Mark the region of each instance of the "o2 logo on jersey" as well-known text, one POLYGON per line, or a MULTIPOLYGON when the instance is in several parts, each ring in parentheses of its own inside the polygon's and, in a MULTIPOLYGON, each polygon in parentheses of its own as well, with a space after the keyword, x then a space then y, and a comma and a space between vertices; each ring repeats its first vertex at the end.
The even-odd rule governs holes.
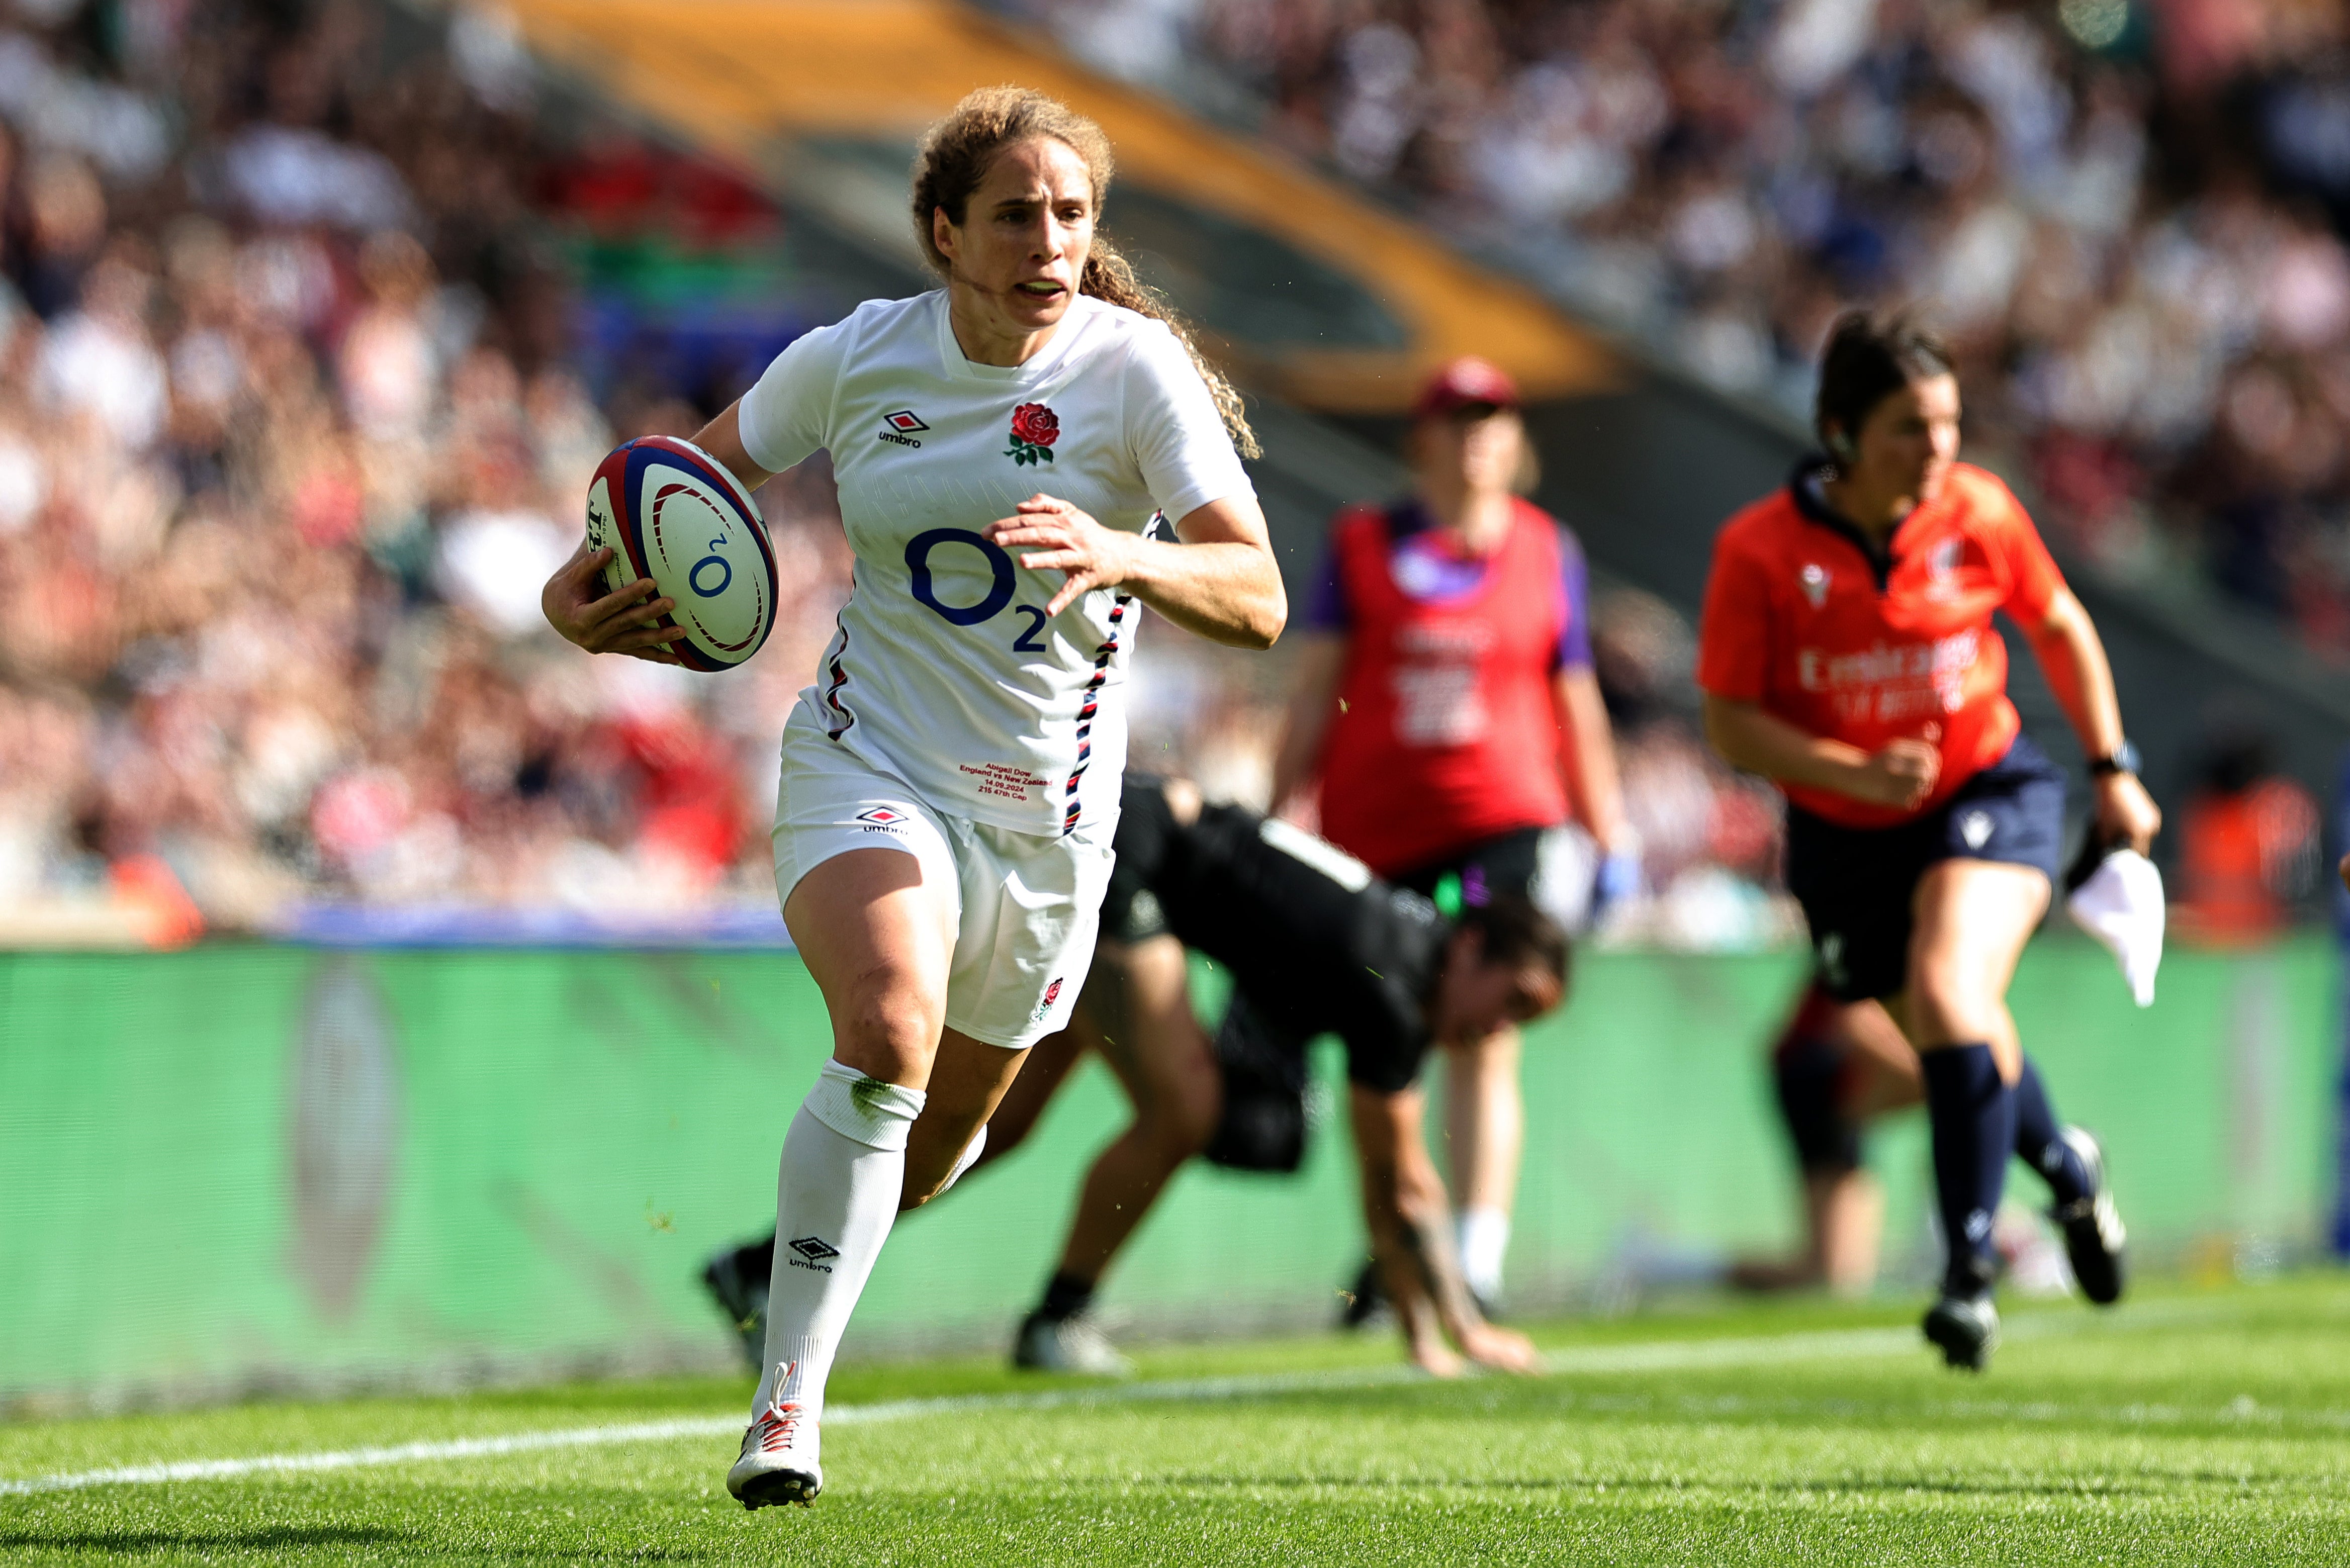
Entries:
POLYGON ((912 537, 904 550, 911 597, 951 624, 968 627, 989 620, 1010 606, 1015 615, 1030 618, 1029 623, 1012 645, 1014 651, 1045 654, 1049 649, 1037 639, 1047 620, 1043 607, 1029 605, 1011 606, 1016 582, 1016 569, 1010 553, 977 533, 961 528, 932 528, 912 537), (990 571, 990 588, 979 600, 968 605, 951 605, 939 597, 931 562, 933 551, 951 545, 980 550, 990 571))

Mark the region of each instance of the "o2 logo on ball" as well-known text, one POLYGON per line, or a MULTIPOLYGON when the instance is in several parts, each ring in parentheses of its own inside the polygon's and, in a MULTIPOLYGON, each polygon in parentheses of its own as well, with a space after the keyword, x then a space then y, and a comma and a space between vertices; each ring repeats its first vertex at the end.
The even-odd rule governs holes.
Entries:
POLYGON ((1054 454, 1051 449, 1060 433, 1057 415, 1044 403, 1029 403, 1017 406, 1013 412, 1010 430, 1010 446, 1003 455, 1013 458, 1016 464, 1026 465, 1053 462, 1054 454))
MULTIPOLYGON (((733 581, 733 567, 723 556, 715 553, 730 543, 722 521, 720 532, 706 543, 705 548, 712 552, 699 558, 687 573, 688 587, 695 596, 707 599, 723 595, 733 581), (708 579, 712 567, 716 574, 714 581, 708 579)), ((657 548, 661 547, 665 510, 672 498, 682 494, 699 503, 707 515, 709 507, 688 485, 674 483, 663 486, 655 496, 652 508, 653 529, 657 548)))
POLYGON ((688 633, 667 646, 677 661, 702 671, 723 670, 743 662, 763 643, 772 628, 777 585, 773 551, 755 502, 711 455, 683 439, 652 436, 629 441, 606 456, 590 483, 587 506, 588 545, 615 553, 605 569, 608 588, 617 589, 647 577, 676 606, 653 624, 688 633))

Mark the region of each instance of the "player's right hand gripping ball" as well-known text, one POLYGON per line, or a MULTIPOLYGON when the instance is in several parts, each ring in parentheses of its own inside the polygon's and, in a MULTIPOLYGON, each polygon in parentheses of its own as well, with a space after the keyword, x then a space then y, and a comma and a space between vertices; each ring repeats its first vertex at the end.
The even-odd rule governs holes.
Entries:
POLYGON ((756 502, 722 464, 690 441, 650 435, 627 441, 602 460, 591 482, 587 501, 587 539, 590 551, 608 546, 615 552, 604 573, 612 590, 648 576, 677 607, 658 624, 683 628, 688 637, 667 645, 688 667, 708 672, 728 669, 747 660, 764 644, 774 625, 779 587, 774 552, 756 502))

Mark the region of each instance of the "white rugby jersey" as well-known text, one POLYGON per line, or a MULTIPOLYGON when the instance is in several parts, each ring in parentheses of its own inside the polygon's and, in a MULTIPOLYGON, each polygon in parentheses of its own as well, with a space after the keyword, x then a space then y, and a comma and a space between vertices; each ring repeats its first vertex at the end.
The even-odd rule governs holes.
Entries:
POLYGON ((1096 589, 1048 619, 1044 609, 1066 579, 1058 571, 1026 571, 979 531, 1037 492, 1070 502, 1108 527, 1140 533, 1159 511, 1177 521, 1206 503, 1253 493, 1203 382, 1170 331, 1147 316, 1078 296, 1043 351, 1017 368, 971 363, 953 337, 943 290, 910 299, 867 302, 843 322, 806 334, 779 355, 739 405, 740 438, 754 462, 778 472, 821 448, 831 452, 847 535, 856 557, 852 594, 812 687, 801 693, 837 742, 911 785, 941 810, 1020 831, 1058 835, 1115 811, 1126 752, 1125 681, 1140 609, 1122 589, 1096 589))

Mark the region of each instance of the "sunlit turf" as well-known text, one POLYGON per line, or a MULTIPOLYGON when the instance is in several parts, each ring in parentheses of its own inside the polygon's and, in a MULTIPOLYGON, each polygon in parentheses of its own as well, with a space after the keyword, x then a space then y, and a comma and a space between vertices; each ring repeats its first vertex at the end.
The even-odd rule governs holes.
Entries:
MULTIPOLYGON (((2215 1292, 2151 1292, 2111 1315, 2065 1303, 2016 1309, 2011 1342, 1981 1378, 1950 1374, 1909 1337, 1912 1312, 1811 1302, 1757 1307, 1711 1303, 1619 1320, 1546 1324, 1536 1336, 1569 1369, 1541 1379, 1345 1384, 1177 1399, 1108 1387, 1098 1401, 1044 1407, 1010 1401, 1044 1386, 983 1361, 844 1367, 834 1384, 837 1407, 962 1395, 958 1407, 837 1426, 826 1434, 828 1491, 814 1509, 743 1513, 723 1491, 734 1442, 726 1435, 275 1475, 0 1496, 0 1561, 857 1563, 2314 1563, 2350 1561, 2350 1279, 2328 1275, 2215 1292)), ((106 1468, 363 1447, 735 1414, 747 1386, 707 1378, 0 1426, 0 1482, 106 1468)), ((1389 1340, 1332 1338, 1162 1349, 1143 1355, 1145 1381, 1328 1371, 1339 1378, 1393 1361, 1389 1340)))

